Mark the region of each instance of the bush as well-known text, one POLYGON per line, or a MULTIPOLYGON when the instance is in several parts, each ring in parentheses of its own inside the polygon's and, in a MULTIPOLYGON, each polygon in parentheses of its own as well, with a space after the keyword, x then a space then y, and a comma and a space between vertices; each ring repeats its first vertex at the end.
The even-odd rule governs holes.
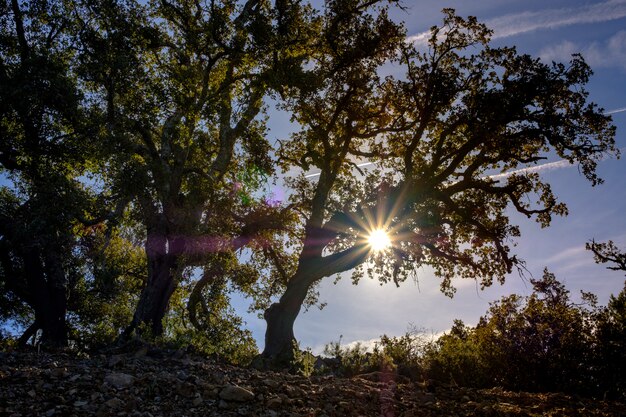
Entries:
MULTIPOLYGON (((610 380, 612 386, 619 387, 624 382, 623 362, 623 328, 612 324, 618 322, 624 317, 610 309, 600 310, 596 305, 595 296, 583 293, 583 304, 575 304, 570 299, 569 292, 552 274, 545 270, 542 280, 531 280, 534 292, 528 297, 512 295, 492 304, 487 313, 475 328, 465 327, 461 321, 456 321, 451 331, 432 345, 426 356, 427 373, 430 378, 472 387, 499 386, 514 390, 537 391, 557 391, 589 395, 600 394, 610 380), (609 348, 612 344, 607 340, 617 341, 621 336, 622 350, 609 348)), ((612 306, 617 310, 626 311, 616 300, 612 306)))

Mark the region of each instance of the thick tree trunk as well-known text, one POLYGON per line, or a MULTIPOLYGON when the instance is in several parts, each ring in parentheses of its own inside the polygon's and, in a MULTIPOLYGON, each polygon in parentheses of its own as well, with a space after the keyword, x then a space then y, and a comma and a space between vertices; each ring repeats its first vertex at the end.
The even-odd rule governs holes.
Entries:
POLYGON ((58 286, 50 282, 48 290, 48 296, 45 304, 41 308, 42 312, 40 322, 42 326, 42 344, 50 347, 57 348, 66 347, 68 343, 68 328, 66 319, 67 309, 67 292, 65 286, 58 286))
POLYGON ((146 243, 146 249, 148 261, 148 278, 146 286, 141 293, 139 301, 135 311, 132 323, 124 332, 124 336, 127 337, 141 324, 145 324, 149 326, 153 336, 158 336, 163 334, 163 320, 167 311, 170 298, 176 287, 175 271, 176 267, 177 255, 168 253, 167 240, 166 236, 149 236, 146 243))
POLYGON ((66 319, 67 311, 67 287, 66 276, 60 258, 61 255, 53 250, 48 250, 46 256, 47 294, 46 302, 42 307, 41 323, 43 327, 42 344, 53 347, 65 347, 68 343, 68 328, 66 319))
POLYGON ((278 302, 273 304, 265 311, 264 315, 267 325, 265 337, 265 346, 262 355, 263 359, 269 362, 274 366, 279 366, 288 365, 293 357, 294 342, 296 341, 293 330, 295 321, 299 313, 310 286, 313 281, 310 277, 297 274, 289 283, 285 292, 278 302))
POLYGON ((25 257, 29 293, 31 294, 29 302, 35 313, 35 323, 24 333, 34 334, 37 330, 42 329, 41 343, 52 348, 60 348, 68 345, 68 328, 66 319, 67 311, 67 286, 65 273, 58 258, 59 254, 55 253, 51 250, 45 255, 46 261, 44 266, 38 251, 34 250, 29 253, 25 257))

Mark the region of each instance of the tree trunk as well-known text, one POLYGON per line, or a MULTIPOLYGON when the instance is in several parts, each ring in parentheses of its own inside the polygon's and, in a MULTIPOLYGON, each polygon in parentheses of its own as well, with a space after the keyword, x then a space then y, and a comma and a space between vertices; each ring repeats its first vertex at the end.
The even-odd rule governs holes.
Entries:
POLYGON ((66 290, 65 286, 59 286, 54 283, 49 283, 47 300, 41 308, 42 310, 40 322, 42 326, 42 335, 41 344, 55 348, 67 347, 68 341, 68 328, 66 319, 67 307, 66 290))
POLYGON ((135 311, 132 323, 125 331, 123 336, 128 337, 140 324, 144 323, 149 326, 153 336, 158 336, 163 334, 163 320, 168 308, 170 298, 176 287, 176 280, 174 274, 176 267, 177 255, 168 253, 167 240, 165 236, 154 236, 148 236, 146 244, 146 250, 148 262, 148 278, 146 286, 141 293, 139 301, 135 311))
POLYGON ((38 330, 42 330, 41 343, 49 347, 58 348, 67 346, 68 340, 68 328, 66 319, 67 309, 67 287, 65 273, 58 258, 59 254, 51 250, 45 255, 46 261, 44 266, 39 250, 31 250, 24 258, 25 262, 29 293, 32 295, 28 303, 33 309, 35 313, 35 322, 25 333, 24 338, 30 330, 31 336, 38 330))
POLYGON ((42 344, 56 348, 68 346, 68 328, 66 319, 67 311, 67 285, 65 272, 60 258, 61 254, 53 250, 48 250, 46 254, 47 295, 46 301, 42 306, 41 322, 43 327, 42 344))
POLYGON ((293 357, 294 342, 296 341, 293 329, 295 321, 299 313, 310 286, 313 281, 310 277, 297 274, 288 284, 285 292, 278 302, 273 304, 265 311, 264 315, 267 325, 265 337, 265 346, 262 355, 263 359, 271 363, 272 366, 281 366, 288 365, 293 357))

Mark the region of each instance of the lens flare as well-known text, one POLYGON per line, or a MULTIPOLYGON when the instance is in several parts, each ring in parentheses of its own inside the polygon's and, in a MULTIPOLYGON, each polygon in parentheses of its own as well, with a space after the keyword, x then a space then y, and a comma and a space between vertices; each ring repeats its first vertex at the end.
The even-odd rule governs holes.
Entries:
POLYGON ((380 229, 376 229, 371 232, 368 238, 368 242, 370 246, 373 251, 381 251, 389 247, 392 244, 388 235, 384 230, 380 229))

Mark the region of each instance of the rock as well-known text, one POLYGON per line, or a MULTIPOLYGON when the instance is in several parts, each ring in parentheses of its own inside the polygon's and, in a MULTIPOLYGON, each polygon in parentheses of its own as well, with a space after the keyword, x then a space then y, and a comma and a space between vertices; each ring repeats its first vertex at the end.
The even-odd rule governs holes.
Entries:
POLYGON ((191 397, 196 393, 196 387, 192 384, 184 382, 180 382, 176 384, 176 392, 181 396, 190 398, 191 397))
POLYGON ((283 403, 282 399, 279 397, 273 397, 275 398, 270 398, 266 403, 267 408, 272 409, 276 409, 280 407, 283 403))
POLYGON ((113 355, 108 359, 107 366, 112 368, 124 362, 124 356, 122 355, 113 355))
POLYGON ((279 385, 280 387, 280 382, 274 379, 265 379, 267 380, 263 380, 263 384, 271 388, 277 388, 279 385))
POLYGON ((115 409, 120 408, 122 407, 124 403, 121 399, 117 398, 114 398, 110 399, 104 403, 107 407, 115 409))
POLYGON ((111 373, 106 376, 104 380, 106 384, 110 385, 116 388, 124 388, 129 386, 133 384, 135 378, 131 375, 123 373, 111 373))
POLYGON ((65 377, 68 373, 68 372, 66 368, 56 368, 51 370, 51 375, 56 378, 61 378, 65 377))
POLYGON ((169 354, 159 361, 133 358, 129 353, 115 371, 105 365, 114 362, 107 355, 88 360, 69 355, 23 353, 6 356, 7 361, 0 363, 0 417, 50 416, 143 417, 174 416, 234 417, 247 416, 269 417, 308 416, 326 417, 345 416, 417 417, 518 416, 543 415, 604 417, 626 415, 626 406, 623 402, 573 398, 562 393, 544 394, 512 392, 501 389, 474 389, 434 383, 436 394, 428 392, 430 384, 395 384, 375 373, 362 378, 346 378, 330 376, 313 376, 308 378, 277 372, 264 372, 201 360, 186 362, 169 360, 169 354), (63 378, 53 377, 53 369, 65 369, 68 375, 63 378), (216 380, 225 381, 219 385, 216 380))
POLYGON ((254 393, 244 388, 234 385, 227 385, 220 391, 219 396, 222 400, 228 401, 245 402, 252 401, 254 398, 254 393))
POLYGON ((148 348, 147 346, 143 346, 134 353, 134 358, 142 358, 146 356, 148 352, 148 348))

